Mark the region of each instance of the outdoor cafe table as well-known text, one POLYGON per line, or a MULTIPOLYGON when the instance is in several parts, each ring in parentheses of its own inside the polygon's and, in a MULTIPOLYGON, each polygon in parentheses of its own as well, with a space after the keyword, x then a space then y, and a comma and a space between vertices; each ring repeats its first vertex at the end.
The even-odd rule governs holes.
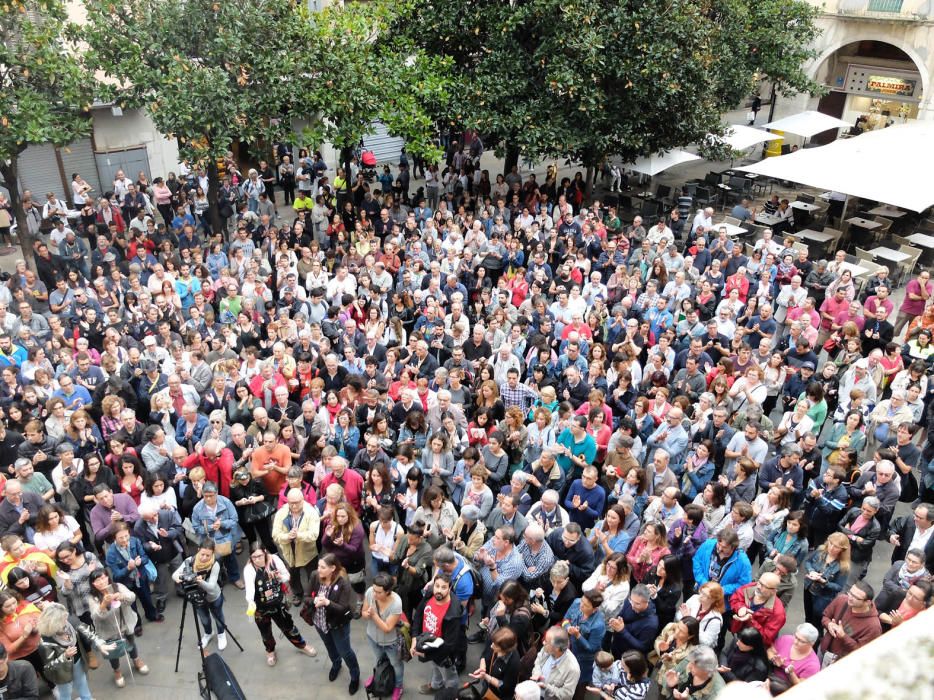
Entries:
POLYGON ((826 243, 832 240, 836 235, 825 231, 817 231, 806 229, 799 232, 796 235, 802 238, 820 243, 826 243))
POLYGON ((906 240, 910 241, 915 244, 928 249, 934 249, 934 236, 929 235, 917 232, 911 235, 906 237, 906 240))
POLYGON ((885 247, 878 247, 869 251, 868 252, 875 257, 887 260, 897 264, 909 260, 911 256, 903 252, 885 247))
POLYGON ((857 217, 853 217, 845 221, 851 225, 866 229, 871 231, 883 225, 878 222, 857 217))
POLYGON ((882 216, 886 218, 896 219, 905 216, 905 212, 900 210, 891 208, 886 206, 879 206, 867 212, 875 216, 882 216))
POLYGON ((860 276, 869 272, 869 269, 860 266, 852 263, 846 262, 842 262, 839 266, 843 269, 849 270, 854 277, 860 276))
POLYGON ((736 237, 748 231, 748 229, 730 223, 722 222, 713 224, 713 230, 718 231, 721 229, 725 229, 729 237, 736 237))
POLYGON ((755 222, 761 224, 768 226, 773 226, 777 224, 782 220, 779 216, 771 214, 764 213, 760 213, 755 217, 755 222))
POLYGON ((791 208, 803 211, 809 214, 822 208, 816 204, 799 201, 795 201, 790 204, 791 208))

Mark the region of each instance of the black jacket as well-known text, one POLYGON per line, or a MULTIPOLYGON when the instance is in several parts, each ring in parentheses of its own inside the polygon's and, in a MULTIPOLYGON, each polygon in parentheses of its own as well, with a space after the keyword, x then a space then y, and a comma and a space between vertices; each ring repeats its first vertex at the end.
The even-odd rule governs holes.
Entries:
POLYGON ((133 526, 133 535, 138 538, 147 554, 154 563, 167 563, 173 561, 178 555, 185 555, 182 522, 180 516, 174 509, 170 510, 160 509, 157 515, 157 528, 167 530, 168 536, 164 538, 157 533, 153 533, 148 523, 141 517, 133 526), (152 545, 161 545, 161 550, 154 550, 152 545))
POLYGON ((570 577, 575 586, 579 590, 582 584, 593 572, 596 567, 593 549, 588 540, 581 536, 573 548, 566 548, 562 538, 564 528, 555 528, 547 535, 546 540, 557 560, 564 560, 568 562, 570 570, 570 577))
POLYGON ((9 534, 18 535, 25 540, 26 525, 35 528, 38 513, 45 503, 41 496, 35 493, 22 491, 22 504, 29 513, 29 517, 25 524, 19 523, 20 513, 6 499, 0 505, 0 537, 9 534))
MULTIPOLYGON (((463 614, 461 602, 453 594, 450 598, 451 602, 442 622, 442 635, 443 643, 440 647, 425 654, 422 660, 434 662, 441 666, 450 666, 458 657, 463 648, 466 641, 462 620, 463 614)), ((414 613, 412 623, 412 633, 414 638, 422 633, 425 607, 432 596, 428 594, 420 603, 414 613)))
POLYGON ((839 529, 846 535, 855 535, 863 539, 863 542, 851 541, 851 559, 855 562, 867 562, 872 560, 872 551, 876 541, 881 537, 882 529, 878 519, 874 517, 871 522, 859 531, 852 531, 850 527, 860 515, 860 508, 851 508, 839 522, 839 529))
MULTIPOLYGON (((325 596, 330 602, 326 609, 326 618, 329 629, 337 629, 349 624, 352 617, 351 607, 352 603, 352 592, 350 583, 346 576, 342 576, 332 583, 326 591, 325 596)), ((309 625, 314 626, 313 618, 315 610, 314 605, 314 599, 318 596, 320 583, 318 574, 315 570, 311 575, 308 587, 309 594, 302 609, 301 616, 309 625)))

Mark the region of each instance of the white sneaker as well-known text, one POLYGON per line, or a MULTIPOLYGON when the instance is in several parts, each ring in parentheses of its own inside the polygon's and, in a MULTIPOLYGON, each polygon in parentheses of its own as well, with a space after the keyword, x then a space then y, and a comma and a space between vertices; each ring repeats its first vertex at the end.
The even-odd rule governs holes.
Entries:
POLYGON ((206 649, 210 644, 213 638, 213 633, 207 633, 202 636, 201 641, 201 646, 206 649))
POLYGON ((227 646, 227 638, 225 633, 218 633, 217 638, 217 647, 219 651, 223 651, 227 646))

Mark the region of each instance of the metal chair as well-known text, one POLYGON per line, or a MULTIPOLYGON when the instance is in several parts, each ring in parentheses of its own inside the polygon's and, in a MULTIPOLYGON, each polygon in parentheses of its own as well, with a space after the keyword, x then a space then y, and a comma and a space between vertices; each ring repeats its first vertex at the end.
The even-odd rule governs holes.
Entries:
POLYGON ((855 247, 856 258, 861 261, 865 261, 869 262, 874 263, 874 258, 872 254, 867 250, 859 247, 855 247))
POLYGON ((699 206, 708 206, 716 199, 709 189, 705 187, 698 187, 695 196, 694 203, 699 206))
POLYGON ((797 197, 797 201, 810 204, 814 204, 816 200, 814 196, 806 193, 800 193, 797 197))

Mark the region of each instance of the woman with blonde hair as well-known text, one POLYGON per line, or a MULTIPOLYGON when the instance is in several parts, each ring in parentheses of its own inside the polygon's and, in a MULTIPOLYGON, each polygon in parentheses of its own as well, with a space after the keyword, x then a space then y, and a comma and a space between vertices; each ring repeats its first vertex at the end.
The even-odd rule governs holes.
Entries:
POLYGON ((600 609, 609 620, 622 606, 629 594, 630 586, 631 571, 624 552, 614 552, 607 554, 590 577, 582 583, 582 592, 596 591, 602 594, 603 600, 600 609))
POLYGON ((333 517, 328 520, 321 539, 322 551, 326 554, 333 554, 341 563, 346 572, 354 590, 361 595, 365 592, 365 566, 364 543, 366 536, 364 528, 352 506, 345 502, 335 505, 333 517))
POLYGON ((849 539, 842 532, 836 532, 829 535, 825 543, 812 552, 804 562, 805 580, 804 600, 805 620, 815 626, 820 625, 824 609, 844 589, 851 567, 851 551, 849 539))
POLYGON ((475 403, 477 408, 488 408, 491 412, 491 419, 497 422, 501 420, 505 417, 505 405, 500 397, 500 393, 497 383, 491 379, 480 382, 477 390, 475 403))
POLYGON ((710 581, 701 585, 697 593, 689 598, 681 605, 676 613, 675 619, 679 621, 685 617, 692 617, 698 620, 699 626, 698 636, 700 644, 716 649, 718 645, 719 637, 723 622, 723 614, 726 606, 724 592, 719 583, 710 581))
POLYGON ((73 690, 81 700, 92 700, 87 677, 88 660, 95 647, 105 655, 116 651, 117 643, 109 643, 102 637, 96 634, 92 626, 69 614, 65 606, 58 603, 46 603, 38 619, 36 628, 40 636, 39 651, 48 680, 56 685, 54 692, 57 700, 71 700, 73 690))
POLYGON ((101 429, 104 440, 108 441, 112 435, 122 429, 123 425, 120 413, 126 406, 124 401, 119 395, 107 395, 102 399, 101 406, 101 429))
POLYGON ((65 439, 75 447, 75 457, 83 458, 90 453, 100 451, 104 442, 100 431, 91 419, 87 411, 81 408, 72 413, 65 434, 65 439))

